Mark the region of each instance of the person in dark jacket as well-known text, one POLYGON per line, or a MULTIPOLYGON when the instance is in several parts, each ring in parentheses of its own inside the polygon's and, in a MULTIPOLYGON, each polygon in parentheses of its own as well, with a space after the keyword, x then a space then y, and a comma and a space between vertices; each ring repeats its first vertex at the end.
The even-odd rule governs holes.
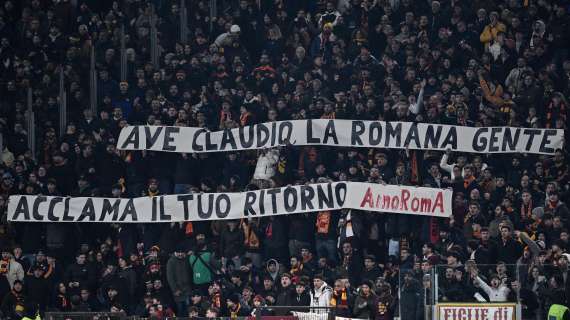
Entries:
POLYGON ((95 282, 95 275, 92 269, 86 262, 86 254, 79 252, 76 256, 76 262, 68 267, 65 273, 64 277, 64 281, 70 290, 70 294, 79 293, 79 288, 84 285, 91 287, 95 282))
POLYGON ((267 259, 276 259, 280 264, 288 260, 287 248, 288 244, 287 223, 286 217, 282 216, 272 216, 267 218, 267 222, 263 225, 262 230, 264 231, 262 244, 264 252, 264 257, 267 259))
POLYGON ((226 226, 221 233, 220 240, 220 250, 222 258, 233 260, 234 262, 239 264, 240 256, 243 254, 244 250, 243 244, 244 242, 243 232, 238 228, 238 221, 228 221, 226 226))
POLYGON ((240 298, 238 294, 232 294, 226 300, 228 312, 231 318, 250 316, 250 311, 248 307, 241 304, 240 302, 240 298))
POLYGON ((382 275, 382 271, 379 267, 377 263, 376 258, 374 255, 368 255, 364 257, 364 270, 363 270, 361 278, 363 282, 368 281, 375 281, 378 277, 382 275))
POLYGON ((517 264, 516 263, 518 259, 522 254, 523 248, 520 243, 512 238, 512 231, 510 225, 505 224, 500 227, 501 237, 499 241, 497 253, 497 261, 502 261, 509 265, 517 264))
POLYGON ((186 312, 190 295, 191 286, 190 271, 190 266, 185 251, 182 247, 178 247, 171 258, 167 261, 166 272, 168 284, 174 298, 176 305, 176 314, 181 315, 186 312))
POLYGON ((41 312, 45 311, 49 300, 50 290, 50 282, 44 276, 44 271, 42 267, 37 265, 32 268, 32 274, 26 276, 24 284, 24 291, 27 297, 27 302, 32 303, 38 306, 41 312))
MULTIPOLYGON (((299 281, 295 286, 295 292, 291 301, 291 306, 296 307, 302 307, 309 306, 311 301, 310 295, 307 291, 307 289, 306 285, 303 281, 299 281)), ((307 308, 295 308, 295 311, 298 311, 305 312, 309 309, 307 308)))
POLYGON ((3 318, 10 319, 20 319, 23 312, 24 314, 26 297, 24 293, 23 286, 23 282, 20 280, 15 280, 12 290, 4 297, 0 306, 1 312, 2 310, 3 318))
POLYGON ((413 274, 411 271, 407 271, 404 275, 404 282, 402 286, 401 291, 400 307, 401 313, 400 315, 401 319, 412 320, 419 320, 423 319, 423 300, 421 284, 413 278, 413 274))
MULTIPOLYGON (((276 306, 288 306, 292 305, 293 301, 292 301, 295 294, 295 286, 292 282, 291 275, 288 273, 282 273, 281 278, 280 285, 275 303, 276 306)), ((288 312, 282 309, 278 309, 275 311, 276 315, 284 315, 288 312)))
POLYGON ((137 284, 137 277, 136 273, 131 264, 129 259, 124 258, 119 258, 118 262, 119 264, 119 269, 117 273, 118 277, 126 288, 127 293, 126 300, 127 305, 133 305, 135 304, 137 284))
POLYGON ((365 282, 358 288, 358 294, 354 300, 353 309, 352 313, 354 317, 359 318, 368 319, 375 318, 376 311, 376 301, 377 297, 371 288, 373 286, 371 282, 365 282))
POLYGON ((83 287, 85 288, 81 288, 80 294, 79 298, 78 311, 85 312, 95 312, 99 311, 101 307, 99 302, 98 302, 96 298, 94 298, 89 290, 90 289, 83 287))
POLYGON ((538 300, 536 294, 532 291, 526 288, 522 287, 517 279, 513 279, 510 284, 511 286, 511 290, 507 298, 509 302, 521 303, 522 307, 522 315, 523 319, 535 319, 536 310, 538 309, 539 305, 538 300))

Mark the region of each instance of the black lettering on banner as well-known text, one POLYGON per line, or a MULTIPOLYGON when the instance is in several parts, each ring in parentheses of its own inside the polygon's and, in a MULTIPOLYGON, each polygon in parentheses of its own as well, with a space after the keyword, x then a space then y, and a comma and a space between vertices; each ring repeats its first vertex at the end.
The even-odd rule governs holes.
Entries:
POLYGON ((108 199, 103 199, 103 203, 101 215, 99 219, 99 221, 105 221, 107 215, 111 214, 112 213, 111 221, 117 221, 119 212, 120 202, 121 204, 121 199, 116 199, 112 205, 111 206, 111 201, 108 199))
POLYGON ((453 150, 457 150, 457 133, 456 128, 455 126, 451 126, 440 148, 445 149, 449 148, 453 150))
POLYGON ((534 137, 541 134, 541 130, 537 129, 525 129, 523 133, 524 134, 529 136, 525 150, 528 151, 530 151, 532 147, 534 141, 534 137))
POLYGON ((48 220, 54 222, 59 221, 59 218, 54 215, 54 208, 56 204, 62 202, 64 198, 60 197, 54 197, 50 202, 48 210, 48 220))
POLYGON ((317 190, 318 208, 320 209, 333 207, 334 206, 334 202, 332 188, 330 184, 326 184, 326 193, 325 195, 325 190, 323 190, 323 185, 319 185, 317 186, 317 190))
POLYGON ((324 134, 323 143, 326 144, 327 144, 329 138, 332 138, 334 142, 334 144, 338 144, 338 139, 336 133, 335 124, 334 120, 329 120, 327 123, 324 134))
POLYGON ((209 151, 216 151, 217 149, 217 145, 211 142, 211 138, 212 132, 208 132, 210 131, 206 132, 206 137, 205 135, 206 143, 206 150, 209 151))
POLYGON ((197 151, 202 151, 204 150, 203 146, 199 145, 197 142, 198 139, 201 134, 207 132, 207 130, 202 128, 202 129, 197 130, 194 134, 192 141, 192 150, 197 151))
POLYGON ((383 134, 382 133, 382 124, 379 122, 373 122, 370 124, 369 131, 369 142, 371 146, 375 146, 380 144, 381 143, 383 134))
POLYGON ((21 213, 24 217, 24 220, 30 220, 29 206, 27 200, 28 199, 24 196, 20 196, 20 199, 17 205, 12 219, 16 221, 17 221, 21 213))
POLYGON ((232 150, 236 150, 237 148, 236 142, 232 132, 230 129, 227 128, 223 130, 222 139, 220 145, 220 150, 226 150, 228 144, 230 145, 231 149, 232 150))
POLYGON ((363 144, 361 139, 360 136, 364 133, 365 129, 364 122, 359 120, 357 121, 352 121, 351 138, 351 145, 354 146, 358 146, 356 145, 362 146, 363 144))
POLYGON ((294 143, 290 141, 293 130, 293 126, 291 122, 289 121, 282 121, 279 125, 279 144, 281 145, 286 143, 289 142, 294 143), (286 134, 284 137, 284 133, 286 134))
POLYGON ((64 201, 64 212, 63 216, 62 221, 74 221, 73 217, 69 216, 70 202, 71 198, 67 197, 64 201))
POLYGON ((137 126, 131 126, 131 131, 128 135, 120 149, 129 149, 128 146, 130 144, 134 145, 132 149, 138 149, 140 148, 139 143, 139 127, 137 126))
POLYGON ((193 195, 191 194, 187 194, 189 195, 178 195, 177 197, 177 201, 182 201, 183 203, 184 216, 184 220, 190 220, 189 213, 189 207, 188 203, 193 200, 193 195))
POLYGON ((295 189, 295 188, 290 187, 286 187, 283 193, 284 195, 283 200, 284 198, 284 205, 286 212, 290 213, 295 211, 297 206, 298 199, 297 198, 297 193, 295 189), (291 198, 292 199, 292 203, 291 205, 289 199, 291 198))
POLYGON ((242 148, 246 149, 251 147, 253 145, 254 141, 254 135, 255 135, 253 126, 247 126, 247 127, 239 127, 239 137, 242 148), (248 138, 246 141, 245 133, 244 135, 245 131, 246 128, 248 129, 248 138))
POLYGON ((486 136, 483 136, 479 139, 480 136, 485 133, 488 132, 488 128, 480 128, 476 130, 472 143, 472 148, 476 151, 481 152, 487 148, 487 140, 486 136))
POLYGON ((215 205, 216 209, 216 216, 221 219, 222 219, 227 217, 231 209, 231 202, 229 196, 226 194, 219 194, 216 199, 215 205), (225 201, 225 205, 221 203, 225 201))
POLYGON ((503 139, 502 147, 502 151, 516 151, 516 147, 518 144, 519 139, 521 130, 519 128, 515 128, 515 133, 514 138, 512 135, 511 128, 505 128, 503 139))
POLYGON ((417 125, 416 123, 412 123, 409 130, 405 140, 404 145, 405 147, 409 147, 409 144, 413 139, 417 149, 421 147, 417 125))
POLYGON ((489 141, 489 152, 495 152, 499 151, 499 146, 497 145, 498 141, 498 139, 497 134, 501 132, 502 130, 502 128, 498 127, 495 127, 491 128, 491 135, 489 141))
POLYGON ((391 122, 386 122, 386 138, 385 145, 386 147, 390 146, 390 139, 395 137, 396 141, 395 147, 397 148, 401 146, 401 139, 402 123, 398 122, 395 127, 393 127, 391 122))
POLYGON ((272 210, 272 214, 276 213, 277 209, 277 201, 276 196, 279 192, 280 194, 281 189, 277 188, 273 189, 271 189, 267 190, 267 194, 271 196, 272 210))
POLYGON ((88 218, 88 221, 95 221, 95 210, 92 198, 87 198, 86 202, 85 203, 80 216, 78 217, 77 222, 81 222, 82 221, 86 218, 88 218))
POLYGON ((163 129, 163 127, 161 126, 156 127, 156 130, 153 135, 151 132, 151 127, 147 126, 144 127, 144 128, 146 140, 146 149, 151 149, 155 144, 158 139, 159 136, 163 129))
POLYGON ((151 200, 152 205, 151 208, 151 221, 153 222, 157 221, 158 214, 157 210, 157 203, 156 201, 157 197, 152 197, 151 200))
POLYGON ((171 215, 165 213, 164 197, 162 195, 159 200, 160 212, 159 222, 160 221, 168 221, 172 220, 172 219, 171 215))
POLYGON ((265 124, 258 124, 256 127, 257 147, 259 148, 264 147, 267 142, 269 139, 269 131, 270 131, 265 124))
POLYGON ((305 211, 308 207, 311 210, 315 209, 312 203, 313 197, 314 199, 315 192, 311 186, 302 186, 300 187, 301 201, 301 209, 305 211))
POLYGON ((556 130, 552 129, 548 129, 544 130, 544 133, 539 150, 539 152, 544 153, 553 153, 555 152, 554 148, 548 147, 547 147, 551 142, 549 138, 550 137, 552 136, 556 136, 556 130))
POLYGON ((437 125, 428 124, 426 130, 426 134, 424 144, 424 149, 431 149, 429 148, 437 149, 439 146, 439 142, 441 137, 442 127, 443 126, 437 125), (436 127, 437 128, 435 132, 434 131, 434 127, 436 127))
POLYGON ((32 216, 35 221, 43 221, 43 216, 39 214, 39 205, 43 202, 47 201, 47 197, 43 196, 37 196, 35 200, 34 201, 32 212, 32 216))
POLYGON ((338 206, 343 206, 345 202, 347 193, 347 184, 343 182, 340 182, 335 185, 335 195, 337 202, 338 206))
POLYGON ((265 213, 264 200, 265 202, 265 190, 261 189, 263 190, 260 190, 259 201, 258 200, 259 209, 259 213, 260 215, 264 215, 265 213))
POLYGON ((202 204, 202 198, 207 195, 206 194, 200 195, 198 195, 198 216, 202 219, 208 219, 211 217, 213 209, 214 209, 214 195, 212 194, 207 194, 208 198, 207 208, 205 211, 202 204))
POLYGON ((177 134, 181 131, 179 127, 166 127, 165 130, 163 148, 164 151, 176 151, 176 147, 170 144, 170 143, 174 141, 174 139, 173 134, 177 134))
POLYGON ((307 120, 307 143, 310 144, 319 144, 320 142, 321 141, 317 138, 315 138, 311 135, 313 135, 313 124, 311 119, 307 120))
POLYGON ((131 221, 135 222, 138 221, 138 216, 135 205, 134 206, 134 201, 133 199, 129 199, 121 216, 119 220, 120 221, 125 221, 127 217, 127 216, 131 216, 131 221))
POLYGON ((270 144, 271 146, 275 146, 275 142, 277 137, 276 128, 276 124, 277 123, 273 122, 271 124, 271 135, 270 133, 271 140, 270 144))
POLYGON ((256 213, 252 206, 256 201, 257 196, 255 192, 249 190, 246 194, 243 213, 246 217, 250 215, 256 215, 256 213))

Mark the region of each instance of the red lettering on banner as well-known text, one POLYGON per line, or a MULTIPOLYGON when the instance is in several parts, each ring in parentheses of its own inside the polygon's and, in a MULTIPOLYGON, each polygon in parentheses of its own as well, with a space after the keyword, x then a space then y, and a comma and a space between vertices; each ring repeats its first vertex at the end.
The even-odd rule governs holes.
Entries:
POLYGON ((412 211, 417 212, 419 209, 420 202, 418 198, 414 198, 411 203, 411 209, 412 211))
POLYGON ((462 308, 458 310, 458 315, 459 319, 463 320, 466 319, 466 309, 462 308))
POLYGON ((393 195, 389 194, 375 193, 372 187, 368 187, 360 203, 360 208, 367 209, 367 208, 374 209, 392 211, 401 211, 411 213, 429 214, 436 213, 444 213, 444 203, 443 192, 439 191, 435 193, 435 198, 428 195, 427 197, 420 197, 416 196, 413 190, 407 189, 402 189, 397 193, 393 195))
POLYGON ((374 208, 372 192, 370 187, 369 187, 366 192, 364 197, 360 205, 360 207, 364 207, 367 202, 368 204, 368 206, 372 208, 373 206, 374 208))
POLYGON ((403 188, 401 192, 402 204, 403 210, 408 210, 407 201, 408 201, 410 197, 410 193, 408 190, 404 189, 403 188))
POLYGON ((453 320, 513 320, 514 318, 515 306, 495 306, 491 305, 477 306, 464 305, 466 306, 442 306, 439 310, 439 314, 438 319, 453 320))
POLYGON ((440 191, 439 191, 436 196, 435 202, 433 206, 432 213, 436 211, 435 210, 438 206, 440 209, 440 213, 442 213, 444 212, 443 201, 443 193, 440 191))

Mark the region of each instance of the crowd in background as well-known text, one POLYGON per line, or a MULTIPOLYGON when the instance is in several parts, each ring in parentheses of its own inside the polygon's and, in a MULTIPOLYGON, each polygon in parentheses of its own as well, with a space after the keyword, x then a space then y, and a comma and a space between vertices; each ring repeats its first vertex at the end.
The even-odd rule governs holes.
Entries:
POLYGON ((3 145, 0 156, 0 246, 0 292, 2 319, 17 319, 36 311, 110 311, 161 318, 171 315, 195 317, 247 316, 260 309, 265 314, 289 314, 288 310, 262 308, 266 306, 321 306, 333 308, 338 316, 378 319, 422 320, 426 301, 466 302, 520 302, 524 319, 544 319, 550 304, 570 304, 569 184, 567 148, 550 156, 531 154, 475 154, 411 150, 283 146, 272 150, 186 154, 116 150, 116 140, 122 127, 139 124, 203 127, 212 131, 280 120, 303 119, 348 119, 421 122, 468 126, 503 126, 567 129, 570 88, 570 0, 338 0, 218 1, 217 16, 210 16, 210 1, 187 0, 189 42, 180 43, 180 1, 140 0, 106 1, 84 0, 0 0, 0 127, 3 145), (327 181, 356 181, 453 189, 453 215, 450 219, 342 210, 228 221, 187 222, 166 224, 12 223, 6 221, 7 198, 13 194, 125 197, 202 192, 231 192, 327 181), (34 158, 27 142, 27 88, 31 88, 38 143, 34 158), (98 112, 89 107, 90 48, 96 48, 98 112), (59 70, 63 70, 67 95, 67 127, 59 132, 59 70), (157 65, 151 61, 151 24, 156 22, 160 51, 157 65), (126 79, 121 82, 121 27, 126 30, 126 79), (434 271, 439 275, 438 291, 433 286, 434 271))

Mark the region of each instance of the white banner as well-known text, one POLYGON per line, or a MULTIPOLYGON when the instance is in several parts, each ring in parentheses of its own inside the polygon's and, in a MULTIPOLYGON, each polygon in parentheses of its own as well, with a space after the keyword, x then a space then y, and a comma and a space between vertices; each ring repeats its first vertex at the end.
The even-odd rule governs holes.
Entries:
POLYGON ((443 217, 449 217, 452 212, 452 190, 444 189, 350 182, 333 182, 335 183, 315 184, 233 193, 203 193, 131 198, 56 197, 18 195, 10 196, 8 206, 8 220, 20 222, 78 222, 127 223, 192 221, 233 219, 334 210, 346 208, 379 212, 388 212, 443 217))
POLYGON ((444 303, 440 304, 437 304, 437 315, 436 319, 440 320, 457 319, 480 320, 513 320, 517 319, 517 306, 513 303, 493 303, 479 304, 475 303, 471 304, 463 303, 444 303))
POLYGON ((317 120, 299 120, 274 122, 213 132, 203 128, 162 126, 129 126, 121 130, 117 145, 119 150, 146 150, 189 153, 229 151, 268 148, 290 144, 299 146, 310 145, 324 145, 329 146, 437 150, 448 150, 473 153, 518 153, 551 154, 563 147, 564 130, 503 127, 484 127, 480 128, 448 125, 421 123, 348 120, 335 120, 319 119, 317 120))

